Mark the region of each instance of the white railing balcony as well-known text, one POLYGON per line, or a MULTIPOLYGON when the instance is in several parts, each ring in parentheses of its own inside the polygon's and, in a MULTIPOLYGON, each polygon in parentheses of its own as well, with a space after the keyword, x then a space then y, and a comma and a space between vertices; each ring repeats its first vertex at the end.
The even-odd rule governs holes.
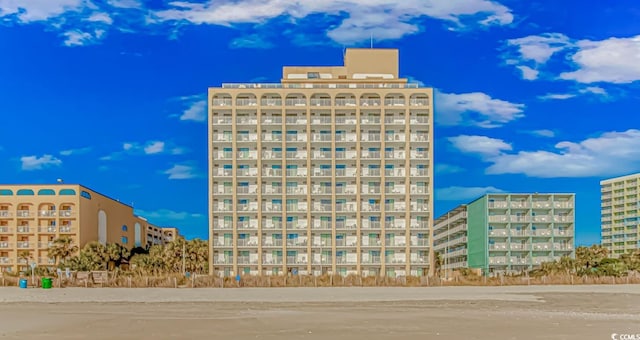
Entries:
POLYGON ((555 259, 552 257, 548 257, 544 256, 546 257, 533 257, 532 260, 533 265, 539 265, 545 262, 551 262, 555 259))
POLYGON ((368 176, 377 177, 381 176, 381 172, 379 168, 363 168, 362 171, 362 175, 364 176, 368 176))
POLYGON ((29 233, 34 231, 28 226, 18 226, 17 228, 17 232, 20 233, 29 233))
POLYGON ((4 241, 0 241, 0 249, 4 249, 11 248, 12 246, 12 244, 8 242, 4 241))
POLYGON ((489 231, 489 236, 494 236, 498 237, 507 236, 508 234, 508 233, 507 229, 494 229, 489 231))
POLYGON ((553 205, 556 208, 573 208, 573 204, 570 202, 554 202, 553 205))
POLYGON ((24 249, 29 248, 30 245, 28 241, 18 241, 17 244, 17 248, 20 249, 24 249))
POLYGON ((511 202, 510 205, 511 208, 528 208, 528 202, 511 202))
POLYGON ((223 258, 219 257, 215 257, 214 259, 214 263, 217 264, 224 264, 226 265, 233 264, 233 257, 225 257, 223 258))
POLYGON ((231 135, 219 134, 214 134, 213 136, 213 140, 215 141, 228 142, 232 142, 233 139, 231 135))
POLYGON ((298 99, 286 99, 285 101, 285 105, 288 106, 306 106, 307 104, 307 103, 306 99, 300 98, 296 98, 298 99))
POLYGON ((361 99, 360 101, 360 105, 363 106, 380 106, 381 100, 379 99, 361 99))
POLYGON ((556 222, 571 222, 574 220, 574 216, 562 216, 554 215, 553 217, 553 221, 556 222))
POLYGON ((213 176, 220 176, 222 177, 233 176, 233 171, 229 169, 227 170, 221 169, 217 169, 217 172, 215 169, 213 176))
POLYGON ((390 98, 385 100, 384 102, 386 106, 405 106, 406 102, 406 100, 405 99, 397 98, 390 98))
POLYGON ((256 106, 257 104, 257 100, 255 99, 236 99, 236 105, 239 106, 256 106))
POLYGON ((302 239, 295 238, 291 239, 287 239, 286 242, 287 246, 294 247, 303 247, 307 246, 307 241, 306 239, 302 239))
POLYGON ((512 243, 509 245, 509 249, 512 250, 529 250, 531 247, 531 245, 527 243, 512 243))
POLYGON ((315 151, 313 155, 314 155, 314 158, 321 159, 330 159, 332 158, 332 154, 331 151, 315 151))
MULTIPOLYGON (((553 235, 562 237, 564 236, 568 237, 573 236, 573 234, 572 230, 562 229, 554 229, 553 231, 553 235)), ((603 228, 603 232, 605 231, 603 228)))
POLYGON ((270 237, 266 238, 263 238, 262 243, 263 246, 270 247, 281 247, 283 244, 283 240, 281 239, 268 238, 270 237))
POLYGON ((244 221, 242 222, 238 222, 237 224, 237 228, 240 229, 256 229, 258 228, 258 224, 257 221, 252 221, 248 222, 244 221))
POLYGON ((573 246, 569 244, 554 244, 554 250, 569 251, 573 250, 573 246))
POLYGON ((71 233, 75 232, 75 228, 71 227, 73 226, 64 225, 62 227, 61 225, 59 229, 60 233, 71 233))
POLYGON ((274 116, 270 117, 263 117, 262 120, 262 124, 265 125, 281 125, 282 123, 283 122, 281 117, 277 117, 274 116))
POLYGON ((517 257, 511 257, 510 256, 509 261, 512 265, 527 265, 530 263, 530 259, 529 258, 517 257))
POLYGON ((370 186, 365 185, 361 187, 363 188, 362 189, 361 193, 366 194, 379 194, 381 193, 381 189, 380 186, 370 186))
POLYGON ((307 204, 305 203, 301 203, 295 204, 291 203, 286 206, 288 212, 306 212, 307 210, 307 204))
POLYGON ((413 203, 411 205, 411 211, 425 212, 429 210, 428 204, 422 203, 423 204, 413 203))
POLYGON ((311 124, 331 124, 332 120, 331 121, 331 117, 313 117, 311 122, 313 123, 311 124))
POLYGON ((509 221, 509 217, 506 215, 492 215, 488 216, 488 221, 491 222, 507 222, 509 221))
POLYGON ((405 142, 405 137, 406 137, 404 133, 397 133, 393 134, 385 134, 385 141, 394 142, 405 142))
POLYGON ((263 159, 269 160, 270 159, 282 159, 282 152, 267 151, 263 151, 262 155, 263 159))
POLYGON ((381 223, 378 221, 372 221, 364 220, 362 224, 362 228, 365 229, 380 229, 381 227, 381 223))
POLYGON ((12 228, 10 228, 6 226, 0 226, 0 233, 7 233, 12 232, 12 228))
POLYGON ((231 106, 232 104, 232 99, 228 98, 230 99, 213 99, 212 101, 212 105, 215 106, 231 106))
POLYGON ((286 158, 289 159, 306 159, 307 157, 307 152, 305 151, 299 151, 293 152, 289 151, 291 152, 286 152, 286 158))
POLYGON ((12 262, 12 260, 8 257, 0 257, 0 264, 11 264, 12 262))
POLYGON ((351 99, 336 98, 335 101, 335 105, 338 106, 356 106, 356 100, 355 98, 351 99))
POLYGON ((45 226, 43 227, 39 227, 38 230, 39 232, 44 233, 55 233, 56 231, 56 227, 54 226, 45 226))
POLYGON ((18 210, 16 214, 16 215, 18 218, 23 217, 30 217, 31 215, 30 211, 28 210, 18 210))
POLYGON ((489 257, 489 264, 492 265, 503 265, 507 264, 507 258, 505 257, 489 257))
POLYGON ((319 204, 315 203, 317 204, 313 204, 313 211, 328 212, 332 211, 333 209, 332 205, 328 204, 319 204))
POLYGON ((233 122, 232 118, 229 117, 227 118, 214 117, 213 120, 213 124, 222 125, 231 125, 233 122))
POLYGON ((258 155, 257 151, 241 151, 237 153, 237 158, 240 159, 257 159, 257 155, 258 155))
POLYGON ((341 203, 337 203, 335 207, 335 211, 338 212, 355 212, 356 208, 356 204, 354 203, 347 203, 349 204, 341 203))
POLYGON ((271 220, 265 220, 267 221, 263 221, 263 228, 268 229, 282 229, 282 222, 275 222, 275 223, 271 220))
POLYGON ((286 117, 285 121, 287 125, 306 125, 307 121, 305 117, 303 116, 295 116, 291 117, 286 117))
POLYGON ((238 256, 237 259, 237 264, 245 265, 256 264, 257 264, 257 258, 252 258, 249 256, 238 256))
POLYGON ((380 142, 381 140, 381 135, 379 134, 367 134, 365 133, 361 135, 361 140, 367 142, 380 142))
POLYGON ((538 215, 534 216, 531 216, 532 223, 533 222, 548 222, 552 221, 552 216, 548 215, 538 215))
POLYGON ((388 229, 404 229, 406 228, 406 224, 402 221, 397 221, 393 222, 385 222, 385 228, 388 229))
POLYGON ((379 256, 372 256, 364 257, 363 255, 362 263, 367 264, 380 264, 381 262, 381 257, 379 256))
POLYGON ((429 139, 428 135, 423 133, 421 134, 413 134, 412 132, 411 137, 411 141, 414 142, 425 142, 429 141, 429 139))
POLYGON ((233 157, 233 153, 231 152, 223 152, 217 151, 219 152, 213 152, 213 158, 217 160, 224 159, 226 159, 231 160, 233 157))
POLYGON ((429 157, 429 153, 425 151, 417 152, 419 151, 411 151, 411 158, 414 159, 425 159, 429 157))
POLYGON ((258 170, 254 168, 252 169, 238 169, 237 174, 237 176, 251 176, 251 177, 259 175, 258 174, 258 170))
POLYGON ((269 142, 280 142, 283 140, 282 135, 283 134, 268 134, 268 133, 262 135, 262 141, 269 142))
POLYGON ((267 204, 263 205, 263 211, 270 212, 280 212, 283 210, 283 206, 279 204, 267 204))
POLYGON ((307 169, 305 168, 299 168, 297 169, 290 169, 286 170, 286 175, 289 177, 306 177, 307 175, 307 169))
POLYGON ((280 99, 271 99, 267 98, 265 99, 261 99, 261 105, 264 106, 281 106, 282 104, 282 100, 280 99))
POLYGON ((237 207, 237 211, 257 211, 258 209, 258 204, 254 202, 253 203, 247 204, 238 204, 237 207))
POLYGON ((492 244, 489 244, 489 249, 492 250, 498 250, 505 251, 509 249, 506 243, 496 243, 492 244))
POLYGON ((330 134, 319 134, 315 133, 317 134, 312 134, 312 139, 313 141, 326 142, 331 142, 332 139, 330 134))
POLYGON ((361 124, 380 124, 380 117, 365 116, 367 117, 362 117, 361 122, 361 124))
POLYGON ((240 194, 253 194, 257 193, 257 186, 238 186, 237 189, 237 193, 240 194))
POLYGON ((428 193, 428 191, 426 187, 424 186, 410 185, 410 192, 413 194, 424 194, 428 193))
POLYGON ((356 170, 352 168, 348 169, 336 169, 335 174, 335 175, 340 177, 342 176, 346 176, 351 177, 356 175, 356 170))
POLYGON ((410 101, 410 105, 413 106, 428 106, 429 104, 429 100, 427 99, 411 99, 410 101))
POLYGON ((533 201, 531 205, 534 208, 550 208, 551 206, 551 201, 533 201))
POLYGON ((365 159, 380 159, 381 157, 381 153, 378 151, 363 151, 362 154, 362 158, 365 159))
POLYGON ((313 99, 313 97, 310 101, 312 106, 331 106, 331 99, 329 98, 313 99))
POLYGON ((404 177, 405 175, 405 171, 403 168, 400 168, 396 169, 385 169, 385 176, 388 177, 404 177))
POLYGON ((320 169, 316 168, 315 170, 314 168, 313 175, 316 176, 331 176, 332 174, 331 169, 320 169))
POLYGON ((357 187, 354 185, 350 185, 345 187, 343 186, 336 186, 336 194, 356 194, 357 190, 357 187))
POLYGON ((257 246, 258 244, 258 240, 256 239, 238 239, 237 242, 236 241, 238 247, 248 247, 257 246))
POLYGON ((286 137, 286 141, 291 142, 305 142, 307 141, 307 137, 306 134, 287 134, 286 137))
POLYGON ((240 142, 253 142, 257 141, 257 134, 238 134, 236 138, 237 141, 240 142))
POLYGON ((236 118, 236 122, 237 124, 250 125, 256 125, 257 123, 257 117, 253 116, 251 117, 241 116, 236 118))
POLYGON ((382 205, 378 204, 362 203, 362 211, 367 212, 376 212, 381 210, 381 206, 382 205))
POLYGON ((426 116, 414 116, 410 118, 410 123, 413 124, 428 124, 429 122, 429 118, 426 116))
POLYGON ((328 186, 313 186, 312 189, 312 193, 315 194, 332 194, 332 188, 328 186))
POLYGON ((532 249, 535 250, 543 250, 549 251, 547 250, 552 250, 553 248, 551 243, 533 243, 532 245, 532 249))
POLYGON ((429 226, 428 222, 422 221, 419 222, 415 220, 412 220, 411 223, 411 228, 414 229, 428 229, 429 227, 429 226))

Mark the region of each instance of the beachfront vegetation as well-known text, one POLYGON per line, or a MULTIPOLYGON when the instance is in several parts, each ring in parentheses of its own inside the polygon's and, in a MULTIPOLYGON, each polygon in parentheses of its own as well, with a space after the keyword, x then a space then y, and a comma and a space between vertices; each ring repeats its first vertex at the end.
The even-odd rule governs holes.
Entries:
POLYGON ((147 249, 138 247, 130 250, 120 244, 112 243, 103 244, 96 242, 90 242, 80 250, 69 237, 62 237, 55 240, 48 250, 49 257, 56 260, 59 268, 64 269, 68 268, 73 271, 86 271, 109 270, 133 271, 142 275, 151 274, 156 275, 163 274, 189 272, 196 273, 205 273, 208 269, 208 244, 201 239, 187 240, 179 238, 164 245, 153 245, 147 249))
POLYGON ((610 276, 619 277, 628 275, 633 273, 640 272, 640 250, 622 255, 618 258, 610 258, 607 249, 598 245, 594 245, 590 247, 578 247, 576 250, 576 258, 573 259, 567 256, 563 257, 558 261, 543 263, 540 268, 533 271, 532 275, 545 276, 560 274, 583 276, 610 276))

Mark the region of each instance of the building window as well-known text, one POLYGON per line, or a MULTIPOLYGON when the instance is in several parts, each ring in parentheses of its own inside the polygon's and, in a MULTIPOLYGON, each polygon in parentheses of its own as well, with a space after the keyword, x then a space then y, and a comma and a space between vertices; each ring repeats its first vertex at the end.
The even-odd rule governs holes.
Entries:
POLYGON ((4 189, 0 190, 0 196, 13 196, 13 191, 8 189, 4 189))
POLYGON ((55 195, 55 191, 51 189, 42 189, 38 191, 38 195, 47 195, 47 196, 51 195, 55 195))
POLYGON ((121 239, 121 243, 123 244, 127 244, 128 242, 128 238, 126 236, 122 236, 121 239))
POLYGON ((17 195, 21 196, 26 195, 34 195, 34 191, 30 189, 21 189, 17 191, 17 195))
POLYGON ((59 191, 59 195, 70 196, 74 196, 76 195, 76 191, 72 189, 62 189, 59 191))
POLYGON ((122 226, 122 231, 125 232, 127 232, 128 231, 128 227, 125 225, 122 226))
POLYGON ((81 191, 81 195, 80 196, 85 198, 87 199, 91 199, 91 194, 85 191, 81 191))
POLYGON ((318 79, 320 78, 320 74, 317 72, 308 72, 307 74, 307 78, 310 79, 318 79))

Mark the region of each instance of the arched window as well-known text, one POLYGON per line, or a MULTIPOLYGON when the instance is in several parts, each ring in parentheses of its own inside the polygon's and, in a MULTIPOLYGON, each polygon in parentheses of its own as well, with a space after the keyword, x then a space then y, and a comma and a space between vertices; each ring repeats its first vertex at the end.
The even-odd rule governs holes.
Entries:
POLYGON ((82 191, 81 193, 81 197, 88 198, 86 199, 91 199, 91 194, 85 191, 82 191))
POLYGON ((122 236, 121 238, 121 242, 124 246, 125 245, 128 243, 128 238, 126 236, 122 236))
POLYGON ((9 189, 1 189, 0 192, 0 196, 13 196, 13 191, 9 189))
POLYGON ((122 231, 125 232, 127 232, 128 231, 128 227, 125 225, 122 226, 122 231))
POLYGON ((65 195, 74 196, 76 195, 76 191, 72 189, 62 189, 59 191, 59 195, 65 195))
POLYGON ((48 196, 55 195, 55 191, 51 189, 42 189, 38 191, 38 195, 44 195, 48 196))
POLYGON ((34 191, 30 189, 21 189, 17 191, 17 195, 19 196, 28 195, 34 195, 34 191))

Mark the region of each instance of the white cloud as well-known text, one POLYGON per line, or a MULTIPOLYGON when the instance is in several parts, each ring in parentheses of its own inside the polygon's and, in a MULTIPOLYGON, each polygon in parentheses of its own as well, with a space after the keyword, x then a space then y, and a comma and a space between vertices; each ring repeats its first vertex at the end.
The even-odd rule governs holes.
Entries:
POLYGON ((189 179, 198 177, 197 170, 194 166, 186 165, 175 164, 173 167, 163 172, 163 174, 169 175, 168 179, 174 179, 178 180, 183 179, 189 179))
POLYGON ((146 146, 144 146, 144 153, 148 155, 152 154, 156 154, 164 152, 165 148, 165 143, 161 141, 150 141, 152 142, 148 142, 146 146))
POLYGON ((546 34, 528 36, 523 38, 513 39, 507 41, 507 45, 516 47, 519 59, 526 61, 532 61, 536 64, 545 64, 552 56, 552 55, 572 45, 571 40, 566 35, 558 33, 544 33, 546 34))
POLYGON ((77 46, 82 46, 94 44, 98 42, 105 35, 105 30, 97 29, 92 32, 85 32, 78 30, 72 30, 62 33, 65 38, 63 44, 68 47, 77 46))
POLYGON ((76 155, 85 154, 91 151, 93 149, 90 147, 83 147, 85 148, 71 149, 65 150, 58 152, 63 156, 67 156, 76 155))
MULTIPOLYGON (((487 145, 486 149, 472 146, 460 150, 467 152, 474 152, 479 154, 485 162, 491 163, 485 173, 490 174, 522 174, 532 177, 552 178, 569 177, 613 176, 625 173, 636 172, 640 170, 640 130, 632 129, 621 132, 607 132, 595 137, 589 138, 579 142, 564 141, 556 144, 553 150, 521 151, 514 153, 507 153, 511 148, 497 147, 492 148, 487 145)), ((486 137, 499 146, 502 141, 486 137)))
POLYGON ((87 20, 87 21, 104 23, 105 24, 109 25, 113 23, 113 19, 106 13, 98 12, 93 14, 85 20, 87 20))
POLYGON ((252 34, 246 36, 240 37, 235 39, 230 42, 229 47, 234 49, 245 48, 268 49, 274 47, 274 45, 257 34, 252 34))
POLYGON ((530 132, 531 134, 542 137, 546 137, 550 138, 555 137, 555 132, 551 130, 545 129, 541 129, 539 130, 534 130, 530 132))
POLYGON ((469 187, 453 186, 451 187, 443 188, 435 190, 435 200, 456 201, 469 201, 482 196, 488 193, 500 193, 505 191, 492 186, 482 187, 469 187))
POLYGON ((597 95, 608 96, 608 94, 606 90, 601 87, 595 86, 589 86, 579 90, 580 93, 595 94, 597 95))
POLYGON ((449 174, 463 172, 465 171, 465 169, 461 167, 455 165, 449 164, 440 163, 435 165, 434 169, 435 173, 440 174, 449 174))
POLYGON ((27 23, 39 21, 43 21, 60 16, 66 12, 78 11, 85 6, 85 0, 5 0, 0 0, 0 18, 8 16, 15 15, 21 23, 27 23))
POLYGON ((474 125, 479 127, 488 128, 498 127, 524 116, 523 111, 525 105, 492 98, 488 95, 480 92, 457 94, 452 93, 448 94, 436 90, 435 103, 437 109, 435 119, 438 124, 443 125, 474 125))
POLYGON ((577 65, 578 69, 574 71, 561 73, 559 78, 573 80, 582 83, 607 82, 614 83, 629 83, 640 80, 640 35, 628 38, 611 38, 599 41, 583 40, 577 42, 578 51, 572 55, 571 60, 577 65))
POLYGON ((454 137, 449 137, 448 139, 456 149, 466 153, 476 153, 485 156, 492 156, 500 154, 504 151, 512 150, 512 146, 500 139, 491 138, 486 136, 461 135, 454 137))
POLYGON ((559 94, 561 93, 550 93, 540 96, 538 96, 539 99, 544 100, 564 100, 576 97, 576 94, 566 93, 559 94))
MULTIPOLYGON (((206 121, 207 105, 207 101, 201 99, 194 101, 191 99, 185 99, 185 102, 189 107, 183 111, 179 118, 180 120, 185 121, 189 121, 202 122, 206 121)), ((184 97, 187 98, 193 98, 191 97, 184 97)), ((199 95, 198 98, 202 98, 199 95)))
POLYGON ((28 170, 26 171, 35 170, 39 170, 50 167, 58 166, 62 166, 62 161, 59 159, 51 155, 46 154, 41 157, 34 156, 24 156, 20 158, 22 164, 21 166, 22 170, 28 170))
POLYGON ((108 4, 116 8, 134 9, 138 9, 143 7, 141 2, 138 0, 107 0, 108 4))
POLYGON ((211 24, 229 26, 245 23, 262 24, 274 18, 285 17, 295 22, 314 14, 323 14, 335 17, 345 17, 338 25, 327 24, 327 36, 340 44, 348 44, 368 40, 372 34, 379 40, 397 39, 420 31, 421 27, 416 21, 424 17, 429 17, 442 20, 450 24, 454 29, 467 27, 471 25, 487 26, 496 25, 508 25, 514 20, 510 9, 494 1, 486 0, 465 0, 451 1, 429 0, 406 0, 402 1, 386 0, 326 0, 320 1, 298 0, 249 0, 245 1, 211 0, 206 2, 178 1, 171 3, 172 8, 155 12, 155 20, 160 21, 175 21, 190 22, 194 24, 211 24))
POLYGON ((526 80, 534 80, 538 78, 539 72, 539 71, 532 68, 528 66, 525 66, 521 65, 516 67, 522 72, 522 78, 526 80))

